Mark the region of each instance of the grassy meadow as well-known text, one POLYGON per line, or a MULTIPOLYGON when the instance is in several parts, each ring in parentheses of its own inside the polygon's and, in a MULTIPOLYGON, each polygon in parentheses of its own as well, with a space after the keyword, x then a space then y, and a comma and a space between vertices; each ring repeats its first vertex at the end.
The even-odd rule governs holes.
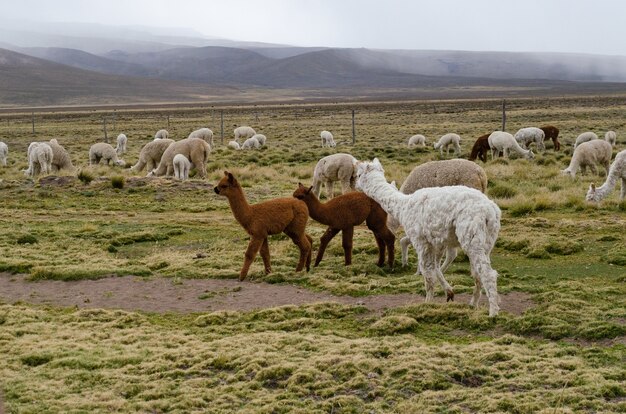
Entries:
MULTIPOLYGON (((589 183, 601 184, 606 176, 578 175, 575 180, 558 173, 569 164, 576 135, 590 129, 602 137, 608 129, 618 132, 615 153, 626 148, 626 97, 590 97, 507 100, 507 130, 551 124, 560 128, 561 152, 554 152, 550 141, 534 161, 512 158, 481 163, 489 178, 488 194, 503 210, 501 233, 491 258, 501 293, 520 292, 531 296, 534 305, 520 315, 504 312, 491 320, 484 305, 476 311, 463 303, 409 305, 375 314, 364 307, 322 303, 238 312, 229 311, 191 314, 129 312, 111 309, 82 309, 0 302, 0 390, 8 413, 192 412, 333 413, 517 412, 521 413, 626 412, 626 202, 619 202, 619 187, 599 205, 584 202, 589 183)), ((134 275, 146 278, 166 278, 175 284, 186 278, 237 279, 249 237, 233 217, 226 199, 213 194, 212 187, 227 169, 239 179, 251 204, 276 197, 290 197, 299 182, 310 183, 316 160, 336 152, 347 152, 359 159, 380 158, 388 180, 400 183, 417 164, 441 158, 431 143, 447 132, 459 133, 464 158, 478 136, 501 128, 501 101, 464 101, 408 102, 232 107, 224 108, 224 144, 220 144, 220 111, 213 107, 159 110, 96 111, 36 114, 36 134, 32 135, 30 114, 0 115, 0 140, 10 145, 8 166, 0 169, 0 278, 21 272, 33 280, 72 280, 134 275), (123 131, 128 137, 127 167, 135 163, 140 149, 162 127, 177 141, 201 126, 213 129, 216 145, 207 167, 210 177, 183 182, 131 173, 127 168, 87 165, 89 146, 103 139, 103 115, 112 141, 123 131), (24 178, 28 143, 56 138, 69 152, 82 178, 24 178), (238 125, 250 125, 269 139, 261 151, 234 151, 225 147, 238 125), (406 139, 417 132, 427 136, 427 148, 407 150, 406 139), (333 131, 337 148, 320 148, 319 131, 333 131), (351 109, 355 109, 356 145, 352 145, 351 109)), ((407 292, 424 294, 423 279, 415 276, 416 258, 412 249, 408 268, 401 268, 398 244, 395 269, 376 267, 376 241, 364 225, 355 230, 353 266, 344 267, 340 237, 333 239, 319 267, 296 274, 297 249, 285 235, 269 239, 273 273, 265 275, 258 256, 245 283, 289 284, 339 295, 363 296, 407 292)), ((457 293, 470 293, 474 287, 466 257, 461 253, 445 275, 457 293)), ((314 255, 325 227, 310 220, 308 231, 314 239, 314 255)))

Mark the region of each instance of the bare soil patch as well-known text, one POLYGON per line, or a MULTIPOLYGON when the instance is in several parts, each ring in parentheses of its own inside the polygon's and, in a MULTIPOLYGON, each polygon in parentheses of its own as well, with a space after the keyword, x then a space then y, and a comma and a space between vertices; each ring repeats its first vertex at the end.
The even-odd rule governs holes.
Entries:
MULTIPOLYGON (((361 297, 339 296, 321 292, 316 292, 296 286, 272 284, 233 280, 205 279, 186 279, 175 282, 171 279, 160 278, 150 279, 131 276, 105 278, 96 280, 64 281, 45 280, 41 281, 28 281, 25 275, 15 275, 0 272, 0 300, 11 304, 19 301, 36 304, 47 304, 67 307, 76 306, 80 308, 107 308, 164 313, 169 312, 189 313, 194 312, 208 312, 222 310, 235 310, 246 311, 288 305, 300 305, 319 302, 335 302, 350 305, 363 305, 375 313, 385 309, 424 302, 424 297, 417 294, 389 294, 361 297)), ((518 291, 501 296, 501 310, 516 314, 520 314, 534 305, 529 295, 518 291)), ((454 299, 462 303, 469 303, 469 295, 459 294, 454 299)), ((446 298, 439 296, 434 299, 438 302, 444 302, 446 298)), ((486 299, 483 295, 481 305, 486 307, 486 299)))

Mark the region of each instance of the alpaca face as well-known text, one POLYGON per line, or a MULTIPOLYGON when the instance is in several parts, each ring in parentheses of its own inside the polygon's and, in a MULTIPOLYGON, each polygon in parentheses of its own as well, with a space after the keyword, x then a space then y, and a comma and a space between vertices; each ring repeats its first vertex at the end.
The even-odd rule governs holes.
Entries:
POLYGON ((299 182, 298 187, 294 192, 292 197, 296 198, 300 200, 304 200, 306 198, 311 197, 311 191, 313 187, 312 186, 307 188, 300 183, 299 182))
POLYGON ((356 188, 362 190, 363 190, 363 187, 367 181, 367 177, 368 173, 375 171, 381 172, 384 176, 384 170, 377 157, 372 162, 362 161, 356 163, 356 188))
POLYGON ((594 183, 591 183, 588 191, 586 195, 586 201, 590 202, 591 201, 598 201, 596 198, 596 188, 594 183))
POLYGON ((227 171, 224 171, 224 176, 213 189, 216 194, 228 197, 229 192, 233 191, 233 189, 237 188, 239 185, 237 181, 233 175, 227 171))

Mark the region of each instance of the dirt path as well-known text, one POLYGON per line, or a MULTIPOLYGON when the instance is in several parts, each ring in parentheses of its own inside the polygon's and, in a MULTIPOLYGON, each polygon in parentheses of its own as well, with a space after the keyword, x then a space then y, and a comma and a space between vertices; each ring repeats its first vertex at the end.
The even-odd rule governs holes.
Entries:
MULTIPOLYGON (((423 296, 415 294, 389 294, 364 297, 336 296, 328 293, 314 292, 297 286, 249 282, 240 282, 236 280, 195 279, 183 280, 179 283, 175 283, 170 279, 151 279, 129 276, 67 282, 46 280, 33 282, 27 280, 26 276, 0 273, 0 300, 9 303, 20 301, 37 304, 49 304, 59 306, 76 306, 80 308, 109 308, 155 312, 202 312, 222 310, 239 310, 246 311, 292 304, 297 305, 318 302, 333 302, 364 305, 372 311, 423 302, 423 296)), ((519 314, 533 305, 528 294, 516 292, 501 296, 501 310, 515 314, 519 314)), ((456 300, 462 303, 469 303, 469 295, 457 295, 456 300)), ((484 294, 480 305, 486 306, 484 294)), ((443 301, 444 297, 438 296, 435 301, 443 301)))

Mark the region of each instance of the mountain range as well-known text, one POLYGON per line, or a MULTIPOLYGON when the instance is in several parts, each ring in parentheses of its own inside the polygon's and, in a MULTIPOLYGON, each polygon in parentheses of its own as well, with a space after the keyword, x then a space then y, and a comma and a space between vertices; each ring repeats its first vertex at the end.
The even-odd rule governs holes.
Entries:
POLYGON ((88 103, 191 101, 237 101, 286 97, 391 96, 409 96, 412 90, 419 98, 424 92, 449 94, 455 90, 463 97, 473 90, 484 94, 490 89, 495 94, 519 94, 525 90, 552 94, 626 91, 626 57, 579 54, 404 50, 349 49, 320 47, 301 47, 205 37, 193 31, 78 24, 50 24, 27 30, 20 25, 0 21, 0 106, 53 105, 88 103))

